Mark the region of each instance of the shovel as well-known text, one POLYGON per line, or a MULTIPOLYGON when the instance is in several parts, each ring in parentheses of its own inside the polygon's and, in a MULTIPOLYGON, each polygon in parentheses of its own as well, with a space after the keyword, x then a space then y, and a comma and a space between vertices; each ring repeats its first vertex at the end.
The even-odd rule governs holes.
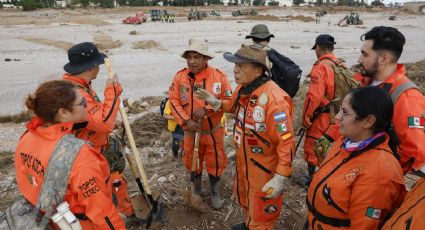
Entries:
MULTIPOLYGON (((163 206, 159 199, 160 195, 157 191, 153 194, 149 185, 139 153, 135 144, 134 138, 131 130, 126 112, 121 101, 119 109, 122 119, 124 126, 133 154, 133 156, 127 153, 126 157, 141 193, 134 196, 130 197, 136 217, 142 220, 146 220, 146 228, 150 227, 153 221, 159 220, 162 216, 163 206)), ((112 66, 109 58, 104 58, 105 64, 109 77, 112 78, 113 74, 112 66)))
MULTIPOLYGON (((207 207, 200 196, 193 191, 195 190, 191 188, 193 187, 187 187, 182 190, 181 191, 182 196, 185 204, 194 209, 203 213, 207 212, 207 207)), ((193 156, 192 163, 192 174, 196 174, 199 167, 199 161, 198 157, 199 147, 201 132, 198 130, 195 135, 195 139, 193 156)), ((198 119, 198 125, 200 128, 202 120, 202 119, 198 119)))

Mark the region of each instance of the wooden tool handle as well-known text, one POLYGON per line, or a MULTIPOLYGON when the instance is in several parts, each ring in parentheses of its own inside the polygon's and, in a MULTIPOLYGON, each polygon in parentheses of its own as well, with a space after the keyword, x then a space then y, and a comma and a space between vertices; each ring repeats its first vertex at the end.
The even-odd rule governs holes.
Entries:
MULTIPOLYGON (((197 170, 199 167, 199 161, 198 157, 199 147, 201 132, 201 130, 197 130, 199 131, 196 131, 195 138, 194 149, 193 153, 192 166, 192 170, 193 172, 197 172, 197 170)), ((202 119, 199 119, 198 121, 198 125, 201 126, 202 122, 202 119)))
MULTIPOLYGON (((147 194, 152 195, 150 187, 141 161, 140 154, 137 149, 131 129, 129 123, 127 115, 121 100, 121 103, 119 109, 127 136, 129 140, 130 146, 132 150, 140 176, 141 176, 143 184, 147 194)), ((111 79, 114 73, 113 72, 111 63, 109 58, 105 58, 105 64, 109 77, 109 79, 111 79)), ((139 176, 135 175, 133 175, 137 178, 139 176)))

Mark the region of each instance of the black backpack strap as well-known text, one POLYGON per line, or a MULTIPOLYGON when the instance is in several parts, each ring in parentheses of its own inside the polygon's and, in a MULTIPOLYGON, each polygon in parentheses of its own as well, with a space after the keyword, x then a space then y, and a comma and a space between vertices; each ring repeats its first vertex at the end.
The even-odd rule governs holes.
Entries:
POLYGON ((85 141, 78 139, 73 134, 67 134, 60 139, 57 143, 49 160, 48 164, 37 202, 35 211, 41 210, 45 212, 42 221, 49 221, 52 215, 55 213, 57 205, 63 202, 66 192, 69 178, 72 167, 80 149, 85 143, 85 141))

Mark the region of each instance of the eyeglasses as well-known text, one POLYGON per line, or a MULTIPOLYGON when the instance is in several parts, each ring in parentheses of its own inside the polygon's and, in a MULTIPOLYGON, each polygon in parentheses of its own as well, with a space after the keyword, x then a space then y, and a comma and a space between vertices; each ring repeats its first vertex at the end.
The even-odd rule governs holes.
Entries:
POLYGON ((85 109, 87 107, 87 103, 86 98, 83 97, 80 103, 76 104, 73 104, 73 106, 83 106, 85 109))

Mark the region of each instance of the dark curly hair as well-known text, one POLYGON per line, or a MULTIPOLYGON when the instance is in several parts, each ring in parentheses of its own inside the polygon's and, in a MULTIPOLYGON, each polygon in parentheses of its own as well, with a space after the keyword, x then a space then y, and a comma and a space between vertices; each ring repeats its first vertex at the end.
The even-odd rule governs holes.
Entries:
POLYGON ((32 111, 45 122, 54 123, 58 123, 55 119, 57 113, 60 108, 64 108, 70 111, 74 110, 72 105, 76 97, 76 92, 77 86, 72 83, 68 81, 60 80, 54 80, 52 81, 48 81, 40 85, 37 89, 34 95, 29 95, 25 102, 27 108, 32 111))

